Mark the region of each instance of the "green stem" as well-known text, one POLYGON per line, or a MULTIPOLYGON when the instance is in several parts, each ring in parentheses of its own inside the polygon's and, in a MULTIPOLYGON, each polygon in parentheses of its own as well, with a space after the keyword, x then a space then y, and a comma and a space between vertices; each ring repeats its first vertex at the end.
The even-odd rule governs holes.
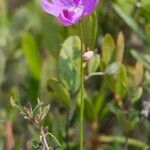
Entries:
POLYGON ((83 33, 82 28, 82 23, 80 23, 80 27, 81 43, 81 52, 80 56, 81 54, 80 58, 81 56, 80 69, 80 150, 84 150, 84 77, 83 62, 82 56, 83 48, 83 39, 82 35, 83 35, 82 31, 83 33))
POLYGON ((89 78, 93 76, 102 76, 106 74, 103 72, 95 72, 90 74, 89 74, 87 78, 89 78))
POLYGON ((128 150, 128 136, 127 133, 125 137, 124 150, 128 150))
MULTIPOLYGON (((118 143, 124 144, 126 140, 124 137, 118 136, 111 136, 103 135, 98 138, 98 139, 100 142, 109 143, 117 142, 118 143)), ((140 148, 143 150, 148 150, 149 148, 150 147, 146 144, 142 142, 132 138, 128 138, 127 142, 128 144, 128 145, 140 148)))

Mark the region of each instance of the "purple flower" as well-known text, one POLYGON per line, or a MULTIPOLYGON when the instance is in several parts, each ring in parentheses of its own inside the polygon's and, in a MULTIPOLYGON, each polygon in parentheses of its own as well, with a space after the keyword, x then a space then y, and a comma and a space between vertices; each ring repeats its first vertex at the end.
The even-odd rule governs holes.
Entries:
POLYGON ((93 12, 97 5, 99 1, 100 0, 51 0, 51 2, 50 2, 47 0, 41 0, 41 4, 43 9, 48 13, 56 17, 59 21, 59 22, 65 26, 70 26, 78 22, 84 17, 89 15, 93 12))

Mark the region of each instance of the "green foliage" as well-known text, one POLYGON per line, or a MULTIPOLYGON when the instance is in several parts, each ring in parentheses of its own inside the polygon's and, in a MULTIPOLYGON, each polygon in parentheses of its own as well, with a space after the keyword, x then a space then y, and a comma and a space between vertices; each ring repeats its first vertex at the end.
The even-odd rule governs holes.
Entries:
POLYGON ((31 34, 26 33, 23 37, 23 44, 22 42, 24 54, 26 58, 30 69, 32 73, 35 78, 35 79, 39 79, 40 75, 41 68, 39 52, 38 47, 36 43, 36 42, 31 34))
POLYGON ((108 64, 109 64, 112 58, 113 54, 115 50, 115 43, 111 35, 109 34, 108 34, 104 37, 102 45, 102 61, 106 67, 108 64))
POLYGON ((118 36, 116 45, 117 49, 116 50, 116 60, 118 63, 122 63, 123 61, 124 54, 125 48, 125 40, 124 36, 122 32, 120 32, 118 36))
POLYGON ((127 16, 125 12, 123 12, 119 6, 115 4, 113 6, 114 9, 118 14, 125 22, 125 24, 126 22, 128 26, 142 38, 142 39, 147 41, 147 39, 145 35, 143 33, 138 25, 134 19, 129 16, 127 16))
POLYGON ((122 65, 119 70, 119 72, 117 76, 116 87, 116 94, 120 96, 122 98, 124 98, 126 94, 127 90, 127 74, 126 69, 124 65, 122 65))
POLYGON ((140 53, 133 50, 132 52, 131 50, 131 53, 137 60, 142 61, 143 65, 149 70, 150 70, 150 56, 147 54, 140 54, 140 53))
POLYGON ((120 125, 121 125, 122 128, 126 135, 127 134, 135 127, 135 126, 139 121, 140 120, 137 114, 139 114, 134 110, 133 109, 128 112, 128 114, 125 114, 125 112, 120 110, 119 107, 112 103, 113 104, 109 104, 108 106, 110 111, 116 115, 120 125))
POLYGON ((139 88, 135 90, 132 94, 132 102, 135 103, 139 100, 140 100, 141 97, 143 93, 143 89, 144 88, 140 87, 139 88))
POLYGON ((52 148, 56 150, 57 149, 61 147, 61 146, 57 139, 51 133, 47 131, 47 129, 43 127, 42 123, 45 118, 47 115, 49 111, 50 107, 50 105, 44 106, 43 102, 40 102, 39 98, 38 101, 38 102, 34 109, 32 107, 29 103, 29 106, 27 107, 23 107, 18 103, 11 97, 11 104, 12 106, 17 108, 26 120, 28 120, 31 124, 34 129, 39 135, 39 137, 41 137, 39 141, 41 142, 39 143, 34 141, 34 147, 37 149, 39 147, 38 144, 44 150, 50 149, 52 148))
POLYGON ((63 83, 61 83, 57 80, 53 78, 50 78, 47 83, 48 90, 51 96, 52 96, 58 100, 58 102, 63 104, 64 106, 69 107, 70 105, 70 100, 69 93, 66 88, 61 84, 63 83))
POLYGON ((109 65, 108 66, 105 71, 104 74, 109 75, 115 74, 119 68, 119 64, 117 63, 113 63, 109 65))
POLYGON ((98 31, 97 24, 97 16, 95 11, 91 16, 87 17, 82 21, 83 33, 82 32, 83 36, 82 34, 83 38, 83 41, 85 45, 86 50, 87 49, 91 49, 95 47, 94 46, 96 41, 97 33, 98 32, 97 29, 98 31), (87 31, 88 28, 88 33, 87 31))
POLYGON ((72 36, 74 37, 70 37, 63 43, 62 48, 60 52, 59 63, 58 61, 59 66, 59 70, 60 78, 62 78, 69 91, 73 94, 79 89, 80 83, 80 52, 81 44, 80 39, 76 36, 72 36))
POLYGON ((94 72, 98 69, 100 62, 100 56, 99 55, 95 55, 89 62, 88 67, 88 73, 90 74, 94 72))
POLYGON ((15 144, 12 149, 26 149, 25 144, 32 143, 31 149, 36 149, 42 143, 43 149, 45 140, 52 149, 60 149, 60 142, 62 149, 79 150, 79 132, 80 86, 80 68, 81 48, 81 37, 83 39, 83 51, 94 51, 94 56, 89 61, 85 61, 83 65, 84 71, 84 83, 85 87, 84 92, 84 100, 85 104, 84 113, 85 135, 85 149, 89 149, 96 150, 100 149, 104 150, 123 149, 124 145, 128 144, 128 149, 148 149, 150 132, 149 128, 150 124, 147 115, 142 115, 141 111, 149 114, 149 110, 144 108, 143 101, 149 101, 150 85, 150 8, 150 0, 128 0, 100 1, 100 4, 92 15, 87 17, 82 20, 83 34, 79 39, 79 24, 71 27, 62 27, 56 19, 50 15, 42 11, 39 0, 22 1, 18 0, 0 0, 0 99, 0 149, 9 149, 7 143, 8 137, 7 122, 11 122, 12 126, 10 128, 12 140, 15 144), (16 109, 16 107, 27 120, 24 121, 16 109), (35 102, 38 96, 42 101, 35 102), (9 101, 10 97, 14 97, 15 102, 13 98, 9 101), (34 107, 27 105, 31 103, 34 107), (10 106, 10 102, 13 107, 10 106))

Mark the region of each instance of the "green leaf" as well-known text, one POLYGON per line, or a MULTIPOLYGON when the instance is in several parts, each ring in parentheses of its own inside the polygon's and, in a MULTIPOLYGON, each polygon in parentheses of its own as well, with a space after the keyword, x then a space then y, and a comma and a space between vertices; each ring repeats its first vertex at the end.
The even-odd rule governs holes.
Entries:
POLYGON ((12 97, 10 98, 10 102, 12 106, 12 107, 16 107, 18 110, 24 114, 24 113, 23 109, 17 101, 12 97))
POLYGON ((89 62, 88 65, 88 70, 89 74, 94 72, 98 69, 100 62, 100 55, 96 55, 93 57, 92 58, 89 62))
POLYGON ((132 18, 129 16, 125 14, 126 13, 122 11, 122 10, 117 4, 113 4, 113 7, 114 9, 117 13, 125 22, 130 28, 140 36, 143 40, 147 41, 147 39, 145 35, 140 28, 133 18, 132 18))
POLYGON ((108 34, 104 37, 102 45, 102 62, 103 62, 105 66, 107 66, 111 60, 114 54, 114 51, 116 47, 115 48, 115 43, 111 35, 109 34, 108 34))
POLYGON ((55 99, 56 100, 67 107, 71 106, 70 105, 70 101, 69 94, 67 90, 63 85, 63 84, 54 78, 49 78, 48 82, 47 83, 48 90, 50 93, 55 99))
POLYGON ((67 85, 69 91, 71 91, 71 93, 75 93, 79 88, 80 84, 80 54, 81 54, 80 50, 81 46, 81 42, 79 38, 80 37, 75 36, 71 36, 73 37, 70 37, 63 43, 59 58, 59 74, 61 78, 65 81, 65 85, 67 85))
POLYGON ((143 64, 141 61, 137 61, 134 68, 133 74, 134 76, 133 75, 134 85, 136 87, 138 87, 142 81, 144 73, 144 69, 143 64))
POLYGON ((107 104, 109 111, 116 115, 117 116, 120 112, 121 114, 121 111, 119 107, 113 102, 108 104, 107 104))
MULTIPOLYGON (((53 21, 53 17, 49 15, 45 15, 41 17, 42 21, 42 36, 43 40, 42 38, 43 45, 45 48, 47 50, 53 55, 58 57, 60 48, 62 48, 59 46, 61 46, 60 44, 63 39, 62 37, 63 37, 62 33, 64 28, 61 27, 57 22, 53 21)), ((64 36, 67 36, 68 35, 67 31, 68 27, 67 29, 65 28, 66 29, 64 33, 65 34, 64 36)), ((35 26, 35 23, 34 24, 35 26)))
POLYGON ((47 115, 50 109, 50 104, 48 105, 43 107, 42 110, 42 115, 41 120, 43 120, 47 115))
POLYGON ((91 39, 92 37, 92 45, 94 45, 95 44, 98 31, 98 24, 97 20, 98 22, 97 15, 96 11, 93 11, 95 12, 91 15, 92 19, 92 25, 91 26, 92 34, 91 39))
POLYGON ((116 54, 116 60, 118 63, 122 63, 124 54, 125 44, 125 43, 124 39, 125 41, 124 36, 122 32, 120 32, 117 39, 117 43, 116 54))
POLYGON ((129 126, 129 131, 133 129, 137 124, 140 120, 139 118, 139 114, 138 111, 137 111, 133 109, 131 109, 128 113, 128 119, 129 123, 127 124, 129 124, 128 128, 129 126))
POLYGON ((91 100, 87 98, 85 100, 85 110, 84 111, 86 116, 88 120, 93 121, 95 118, 95 109, 93 104, 91 100))
POLYGON ((116 91, 116 95, 121 96, 121 98, 125 98, 124 97, 127 91, 127 78, 128 80, 127 75, 126 69, 124 65, 122 65, 119 70, 117 77, 117 80, 115 86, 116 91))
POLYGON ((97 35, 98 26, 97 25, 97 19, 96 12, 93 13, 93 14, 87 17, 83 20, 82 21, 83 38, 83 42, 84 42, 86 48, 88 48, 93 49, 94 47, 97 35), (88 29, 88 33, 87 31, 88 29))
POLYGON ((22 45, 24 54, 27 61, 30 69, 32 73, 34 78, 37 79, 41 78, 40 77, 41 69, 41 63, 40 59, 39 50, 36 42, 32 35, 28 33, 25 33, 23 37, 22 45))
POLYGON ((103 109, 105 101, 107 98, 109 92, 106 80, 105 81, 101 83, 101 88, 98 95, 96 96, 94 106, 97 117, 99 116, 99 112, 100 114, 103 109))
POLYGON ((132 94, 132 98, 131 99, 133 103, 136 103, 141 97, 143 93, 143 89, 144 88, 140 87, 139 88, 135 90, 132 94))
POLYGON ((35 116, 39 110, 43 105, 43 101, 42 103, 38 98, 37 100, 37 104, 33 110, 33 116, 35 116))
POLYGON ((134 50, 132 50, 131 53, 133 57, 142 62, 145 67, 149 70, 150 70, 150 55, 147 54, 143 54, 134 50))
POLYGON ((47 135, 47 142, 51 148, 52 147, 54 150, 58 150, 57 149, 61 148, 61 145, 57 139, 53 134, 49 133, 47 135))
POLYGON ((115 74, 118 70, 120 66, 121 65, 115 62, 111 64, 106 68, 106 69, 104 73, 104 74, 109 75, 115 74))
POLYGON ((139 122, 138 112, 132 109, 126 114, 113 102, 111 103, 109 103, 108 106, 109 110, 114 114, 115 114, 119 123, 125 132, 126 133, 127 133, 134 128, 137 123, 139 122))

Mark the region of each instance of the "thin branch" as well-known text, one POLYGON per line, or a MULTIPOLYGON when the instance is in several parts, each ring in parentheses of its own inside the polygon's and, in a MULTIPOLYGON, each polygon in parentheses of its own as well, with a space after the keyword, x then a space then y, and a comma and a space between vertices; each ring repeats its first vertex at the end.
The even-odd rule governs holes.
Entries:
POLYGON ((42 127, 41 131, 42 137, 42 141, 44 142, 46 149, 47 150, 49 150, 49 148, 46 137, 45 133, 42 127))

